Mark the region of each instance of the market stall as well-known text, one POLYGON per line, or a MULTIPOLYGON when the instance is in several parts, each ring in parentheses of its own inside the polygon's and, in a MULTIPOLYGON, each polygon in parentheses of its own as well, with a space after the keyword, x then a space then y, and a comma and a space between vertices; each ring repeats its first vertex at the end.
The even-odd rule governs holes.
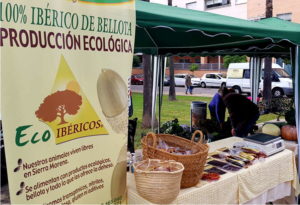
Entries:
MULTIPOLYGON (((152 113, 156 113, 156 100, 158 99, 159 108, 158 122, 160 120, 162 77, 165 67, 165 57, 174 55, 205 56, 240 55, 246 55, 250 57, 251 80, 251 93, 253 102, 255 102, 258 91, 259 78, 262 65, 262 58, 267 57, 291 57, 295 82, 295 99, 297 132, 300 133, 299 120, 299 67, 300 63, 299 56, 300 32, 299 25, 275 19, 265 20, 254 22, 203 12, 165 6, 137 1, 137 23, 135 51, 152 55, 153 87, 152 113)), ((182 204, 195 203, 264 203, 292 195, 294 190, 298 194, 298 180, 294 154, 290 151, 284 150, 246 169, 241 170, 235 173, 226 173, 218 182, 202 182, 193 187, 181 190, 177 198, 173 203, 182 204), (217 192, 219 197, 214 196, 217 192)), ((150 203, 137 194, 132 174, 128 174, 128 187, 129 203, 150 203)), ((209 152, 224 146, 232 147, 234 143, 242 139, 236 138, 231 138, 227 140, 211 143, 209 152)), ((154 125, 155 119, 153 114, 152 129, 157 129, 154 125)))
MULTIPOLYGON (((237 172, 229 172, 222 176, 220 180, 212 182, 201 180, 200 183, 193 187, 185 189, 181 189, 177 199, 171 203, 178 204, 264 204, 270 201, 274 201, 291 195, 293 190, 299 190, 297 172, 294 155, 290 150, 284 150, 284 151, 263 160, 245 169, 243 169, 237 172)), ((128 203, 131 204, 152 204, 138 194, 136 188, 133 174, 128 173, 128 203)), ((209 144, 209 153, 223 147, 231 147, 234 143, 243 141, 241 138, 234 137, 214 142, 209 144)), ((292 203, 296 203, 292 197, 289 202, 292 203)))
MULTIPOLYGON (((141 52, 152 55, 152 62, 154 77, 154 82, 160 80, 159 75, 163 73, 165 66, 164 57, 172 55, 208 56, 231 55, 246 55, 251 57, 251 79, 253 100, 255 101, 256 95, 258 91, 258 78, 261 68, 261 59, 266 56, 273 57, 287 57, 292 59, 292 63, 295 82, 295 98, 296 118, 297 132, 300 133, 299 92, 299 81, 300 75, 299 71, 300 59, 299 55, 300 35, 300 28, 299 24, 279 20, 275 18, 263 20, 255 22, 204 12, 173 7, 139 1, 136 1, 136 10, 137 24, 136 33, 135 52, 141 52)), ((153 92, 152 113, 156 112, 156 99, 161 100, 162 91, 160 92, 163 85, 161 81, 157 87, 158 83, 153 83, 153 92)), ((154 130, 154 121, 155 117, 153 114, 152 127, 154 130)), ((158 119, 160 122, 160 113, 158 119)))

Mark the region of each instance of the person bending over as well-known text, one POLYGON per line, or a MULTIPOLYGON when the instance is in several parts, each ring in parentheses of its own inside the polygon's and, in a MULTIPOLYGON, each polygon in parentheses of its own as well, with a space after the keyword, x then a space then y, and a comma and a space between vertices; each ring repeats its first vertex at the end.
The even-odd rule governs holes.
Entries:
POLYGON ((223 100, 225 105, 228 109, 232 126, 232 130, 231 132, 233 136, 245 137, 246 136, 252 131, 255 124, 259 117, 259 110, 256 104, 255 104, 248 99, 244 96, 236 93, 227 93, 229 94, 223 96, 223 100))

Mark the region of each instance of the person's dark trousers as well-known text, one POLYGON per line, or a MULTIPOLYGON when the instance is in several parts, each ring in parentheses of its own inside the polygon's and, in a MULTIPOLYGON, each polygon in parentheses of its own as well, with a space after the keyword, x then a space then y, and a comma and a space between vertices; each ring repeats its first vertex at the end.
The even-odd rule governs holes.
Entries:
POLYGON ((236 129, 236 135, 240 137, 244 137, 248 136, 248 134, 252 131, 254 126, 255 126, 256 122, 258 119, 260 115, 258 114, 256 115, 251 119, 248 122, 245 126, 239 129, 236 129))

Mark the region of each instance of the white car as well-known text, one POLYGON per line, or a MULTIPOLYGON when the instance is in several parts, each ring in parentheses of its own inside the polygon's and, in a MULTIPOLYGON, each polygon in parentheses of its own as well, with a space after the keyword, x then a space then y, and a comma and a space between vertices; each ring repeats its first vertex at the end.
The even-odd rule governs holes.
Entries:
POLYGON ((200 84, 202 88, 209 87, 225 87, 226 85, 226 78, 224 78, 220 75, 222 74, 216 73, 207 73, 203 75, 201 79, 201 83, 200 84))
MULTIPOLYGON (((227 75, 227 87, 234 89, 236 93, 250 93, 251 91, 250 80, 250 74, 249 63, 230 63, 228 68, 227 75)), ((272 84, 271 82, 272 93, 274 97, 279 97, 285 95, 290 96, 294 96, 292 78, 280 65, 273 63, 272 66, 272 84)), ((263 81, 264 69, 264 65, 262 65, 262 72, 260 78, 260 82, 259 87, 262 91, 263 89, 263 81)))
MULTIPOLYGON (((175 82, 175 86, 185 86, 185 79, 188 74, 175 74, 174 76, 175 82)), ((192 74, 191 77, 192 86, 200 86, 200 78, 194 77, 192 74)))

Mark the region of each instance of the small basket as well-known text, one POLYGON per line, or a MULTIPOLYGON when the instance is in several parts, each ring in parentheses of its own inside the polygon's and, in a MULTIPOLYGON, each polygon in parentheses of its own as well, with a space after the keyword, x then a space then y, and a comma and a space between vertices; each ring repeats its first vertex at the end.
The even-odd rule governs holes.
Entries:
POLYGON ((196 130, 193 134, 191 140, 184 139, 184 138, 173 135, 165 134, 159 134, 149 133, 145 136, 143 138, 141 142, 143 149, 143 159, 149 159, 174 160, 183 164, 185 169, 184 170, 181 182, 181 188, 186 188, 194 186, 198 184, 202 175, 206 161, 208 153, 208 145, 202 143, 203 139, 203 134, 200 130, 196 130), (158 149, 156 148, 158 139, 165 141, 168 145, 192 150, 195 154, 187 155, 178 155, 167 152, 164 150, 158 149), (195 139, 196 134, 200 134, 200 138, 198 143, 194 142, 194 137, 195 139))
POLYGON ((168 161, 163 161, 155 159, 149 159, 133 164, 134 168, 135 172, 134 172, 136 184, 137 192, 144 198, 153 203, 160 204, 166 204, 170 203, 175 200, 180 190, 180 184, 184 168, 182 164, 172 160, 168 161), (168 163, 171 167, 176 168, 176 171, 169 172, 167 171, 147 171, 139 169, 140 166, 145 165, 149 166, 153 163, 168 163))

